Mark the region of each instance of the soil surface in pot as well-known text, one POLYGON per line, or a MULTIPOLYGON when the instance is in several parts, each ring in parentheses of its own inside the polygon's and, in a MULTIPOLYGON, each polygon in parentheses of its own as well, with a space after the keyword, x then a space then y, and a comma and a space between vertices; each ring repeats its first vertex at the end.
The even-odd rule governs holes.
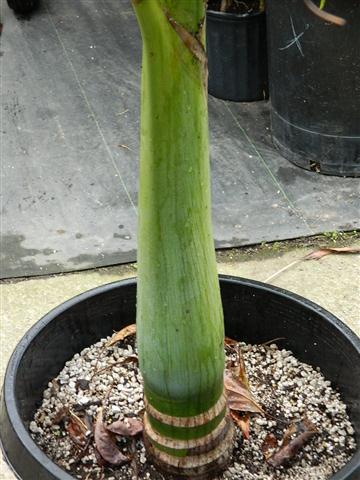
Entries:
POLYGON ((208 0, 208 10, 217 11, 222 11, 226 13, 242 14, 241 15, 247 14, 256 13, 261 11, 261 0, 247 0, 243 1, 233 0, 208 0), (223 5, 223 9, 221 10, 222 5, 223 5))
MULTIPOLYGON (((235 442, 231 465, 218 479, 255 480, 322 480, 329 478, 347 463, 355 450, 354 432, 339 394, 332 387, 319 370, 298 361, 290 351, 278 348, 276 344, 252 345, 240 344, 242 353, 239 358, 238 346, 231 343, 226 346, 228 368, 239 373, 239 363, 245 367, 241 368, 243 381, 248 380, 253 401, 262 407, 266 415, 257 414, 249 415, 232 411, 237 420, 235 442), (289 460, 280 466, 273 466, 274 460, 298 443, 302 446, 298 451, 294 448, 289 460)), ((104 339, 74 356, 44 392, 43 401, 29 427, 34 439, 50 458, 74 477, 85 480, 118 480, 147 479, 162 480, 171 478, 157 471, 147 459, 140 432, 142 425, 141 418, 144 407, 142 381, 138 366, 135 336, 131 335, 109 347, 109 339, 104 339), (121 464, 117 466, 111 465, 104 457, 121 464)))

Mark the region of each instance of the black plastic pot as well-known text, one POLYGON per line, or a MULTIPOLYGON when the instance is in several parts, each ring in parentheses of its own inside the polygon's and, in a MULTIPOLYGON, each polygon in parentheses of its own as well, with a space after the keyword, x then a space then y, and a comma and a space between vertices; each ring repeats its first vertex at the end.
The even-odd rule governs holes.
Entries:
POLYGON ((7 0, 8 6, 12 9, 17 13, 26 14, 30 13, 34 10, 39 6, 39 0, 7 0))
POLYGON ((311 12, 305 5, 304 0, 270 0, 267 5, 267 21, 271 110, 272 134, 275 145, 288 160, 303 168, 326 174, 345 176, 360 176, 360 0, 335 0, 326 3, 326 7, 333 13, 346 19, 348 23, 343 27, 327 23, 311 12))
MULTIPOLYGON (((10 464, 22 480, 46 480, 51 479, 72 480, 71 476, 57 466, 38 448, 29 435, 28 426, 42 399, 42 394, 49 381, 58 374, 66 362, 77 352, 126 325, 135 322, 136 298, 136 280, 131 279, 102 286, 78 296, 57 307, 37 323, 21 340, 11 358, 6 373, 1 401, 0 424, 2 447, 10 464)), ((226 332, 228 336, 253 343, 264 342, 276 337, 286 337, 283 346, 293 350, 299 359, 320 367, 323 372, 339 389, 346 404, 355 429, 358 443, 360 442, 360 340, 340 321, 322 308, 298 296, 283 290, 253 281, 221 276, 221 287, 225 318, 226 332)), ((331 480, 359 480, 360 468, 360 450, 345 467, 333 476, 331 480)))
POLYGON ((262 100, 268 96, 267 67, 266 28, 265 13, 242 15, 218 12, 209 10, 207 14, 207 46, 209 73, 208 89, 210 94, 218 98, 235 101, 249 101, 262 100))

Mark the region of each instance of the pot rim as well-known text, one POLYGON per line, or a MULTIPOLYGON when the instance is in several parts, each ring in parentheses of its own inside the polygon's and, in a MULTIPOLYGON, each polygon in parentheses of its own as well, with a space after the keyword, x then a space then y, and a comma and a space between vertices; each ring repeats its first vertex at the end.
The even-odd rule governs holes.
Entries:
MULTIPOLYGON (((137 277, 130 278, 116 281, 87 290, 69 299, 48 312, 29 329, 18 343, 10 358, 6 370, 1 394, 4 398, 10 423, 23 447, 28 450, 36 461, 46 466, 47 471, 56 478, 63 480, 74 480, 74 478, 50 459, 40 448, 32 438, 21 418, 16 404, 13 400, 15 396, 15 385, 14 381, 17 369, 23 356, 33 339, 52 321, 65 310, 89 298, 117 288, 121 285, 128 286, 137 284, 137 277)), ((270 291, 276 295, 305 305, 312 311, 321 316, 332 324, 341 334, 345 336, 360 355, 360 338, 346 325, 334 315, 315 303, 285 289, 261 282, 228 275, 219 275, 220 283, 235 283, 255 287, 261 290, 270 291)), ((347 464, 328 480, 342 480, 344 474, 356 473, 360 459, 360 450, 358 450, 347 464)), ((3 447, 0 436, 0 447, 8 464, 16 477, 20 478, 9 461, 3 447)))

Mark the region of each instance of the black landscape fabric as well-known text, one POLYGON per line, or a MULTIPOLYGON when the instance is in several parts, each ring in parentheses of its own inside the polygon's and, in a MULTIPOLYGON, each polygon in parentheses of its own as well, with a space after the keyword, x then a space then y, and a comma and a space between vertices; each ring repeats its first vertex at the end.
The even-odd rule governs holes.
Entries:
MULTIPOLYGON (((0 60, 2 64, 2 150, 1 154, 2 202, 1 278, 49 274, 136 261, 137 196, 138 182, 140 73, 141 47, 140 35, 130 0, 42 0, 39 10, 27 18, 16 16, 3 0, 1 18, 3 26, 0 60)), ((251 104, 231 103, 209 97, 213 194, 214 239, 217 249, 292 238, 341 229, 350 230, 359 228, 358 179, 323 176, 295 167, 277 153, 271 144, 268 102, 256 102, 251 104)))

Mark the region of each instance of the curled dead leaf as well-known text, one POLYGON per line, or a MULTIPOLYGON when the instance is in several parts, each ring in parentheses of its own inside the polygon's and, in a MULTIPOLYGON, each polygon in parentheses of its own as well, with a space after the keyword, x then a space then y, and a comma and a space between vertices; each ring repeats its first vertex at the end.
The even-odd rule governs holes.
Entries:
POLYGON ((250 436, 250 416, 249 414, 245 414, 243 415, 236 411, 231 411, 230 409, 230 414, 232 418, 237 425, 239 427, 243 434, 245 439, 249 440, 250 436))
POLYGON ((176 32, 184 44, 192 54, 200 63, 205 65, 207 61, 205 49, 200 39, 173 18, 170 13, 166 13, 167 18, 170 24, 176 32))
POLYGON ((239 369, 238 376, 243 385, 250 391, 250 388, 248 378, 246 373, 246 369, 244 360, 240 346, 238 346, 237 353, 238 353, 238 357, 239 369))
POLYGON ((269 464, 274 467, 279 467, 295 456, 295 455, 315 434, 319 433, 314 424, 309 419, 304 419, 298 423, 294 423, 289 426, 284 435, 280 448, 269 457, 266 459, 269 464))
POLYGON ((351 254, 360 253, 360 247, 345 247, 331 248, 325 247, 313 252, 312 252, 307 255, 303 257, 303 260, 318 260, 325 256, 332 254, 351 254))
POLYGON ((301 258, 292 262, 279 270, 265 279, 264 281, 266 284, 282 273, 286 271, 296 265, 305 260, 318 260, 325 256, 332 254, 353 254, 360 253, 360 247, 325 247, 312 252, 301 258))
POLYGON ((133 438, 131 441, 129 448, 129 450, 131 453, 131 464, 130 466, 133 472, 133 477, 137 480, 139 480, 139 469, 137 459, 136 450, 137 452, 136 445, 136 440, 133 438))
POLYGON ((272 456, 273 452, 278 446, 278 442, 276 436, 272 433, 268 433, 265 438, 261 448, 264 456, 267 461, 271 456, 272 456))
POLYGON ((225 346, 234 347, 236 347, 237 346, 239 342, 229 337, 225 337, 224 342, 225 346))
POLYGON ((121 147, 126 149, 130 151, 132 151, 132 149, 128 146, 125 144, 119 144, 118 147, 121 147))
POLYGON ((122 420, 118 420, 112 423, 106 427, 109 431, 115 434, 125 436, 135 436, 143 431, 143 424, 140 419, 132 418, 127 418, 122 420))
POLYGON ((128 326, 127 326, 118 332, 111 338, 107 344, 107 347, 110 347, 123 340, 129 336, 132 335, 136 334, 136 324, 132 324, 128 326))
POLYGON ((56 425, 60 423, 64 420, 69 416, 69 407, 67 406, 63 406, 58 410, 53 418, 53 424, 56 425))
POLYGON ((96 446, 98 452, 104 460, 112 465, 117 466, 121 465, 129 461, 128 457, 127 457, 121 453, 116 444, 116 440, 114 434, 108 430, 104 424, 103 419, 103 413, 102 408, 99 411, 96 421, 94 431, 94 435, 96 446))
POLYGON ((70 420, 66 425, 66 430, 69 436, 74 443, 80 446, 84 445, 86 441, 86 437, 83 431, 79 427, 77 423, 72 420, 70 420))
POLYGON ((139 360, 137 356, 135 355, 131 355, 126 357, 120 362, 118 363, 126 364, 133 363, 137 365, 139 362, 139 360))
POLYGON ((67 421, 65 427, 72 441, 78 445, 83 446, 86 444, 87 438, 87 433, 88 435, 90 425, 87 425, 84 420, 70 410, 69 412, 70 416, 67 421))
POLYGON ((227 364, 227 368, 232 374, 234 378, 238 378, 243 386, 247 389, 250 390, 249 382, 247 377, 245 364, 241 348, 238 343, 234 349, 236 352, 237 356, 236 360, 230 360, 227 364))
POLYGON ((94 447, 94 452, 97 463, 100 467, 104 467, 108 465, 108 462, 100 455, 99 451, 95 448, 94 447))
POLYGON ((227 401, 229 409, 242 412, 247 412, 258 413, 264 416, 264 411, 256 401, 249 389, 239 378, 235 378, 232 373, 226 372, 224 380, 225 389, 227 394, 227 401))
POLYGON ((304 0, 305 5, 309 8, 309 10, 322 19, 327 22, 332 23, 338 26, 343 26, 347 23, 345 19, 329 13, 321 9, 310 0, 304 0))

